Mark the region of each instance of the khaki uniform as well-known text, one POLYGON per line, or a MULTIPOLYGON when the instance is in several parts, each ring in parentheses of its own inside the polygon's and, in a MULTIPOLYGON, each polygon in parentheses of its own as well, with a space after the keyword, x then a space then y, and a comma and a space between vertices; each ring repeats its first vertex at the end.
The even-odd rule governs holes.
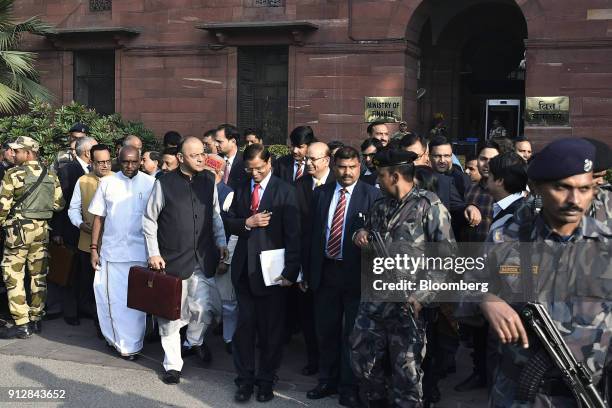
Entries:
MULTIPOLYGON (((46 295, 47 251, 49 232, 48 221, 51 211, 34 208, 24 208, 29 199, 11 212, 14 202, 27 191, 40 175, 42 171, 42 167, 38 161, 29 161, 7 171, 2 182, 0 194, 0 223, 6 231, 6 239, 4 245, 4 257, 0 265, 2 270, 3 278, 6 285, 10 311, 16 325, 20 325, 42 319, 46 295), (24 282, 26 261, 31 280, 31 305, 27 303, 24 282)), ((40 194, 46 195, 45 199, 53 200, 52 208, 54 212, 60 210, 65 206, 59 181, 55 173, 49 172, 41 185, 30 197, 40 194)))

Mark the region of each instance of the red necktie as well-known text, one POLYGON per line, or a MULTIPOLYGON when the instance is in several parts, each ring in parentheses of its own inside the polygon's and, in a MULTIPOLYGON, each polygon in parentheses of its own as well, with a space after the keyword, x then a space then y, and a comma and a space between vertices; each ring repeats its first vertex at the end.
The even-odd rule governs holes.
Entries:
POLYGON ((302 178, 303 172, 303 167, 302 162, 297 162, 298 166, 297 173, 296 171, 295 181, 297 181, 301 176, 302 178))
POLYGON ((261 187, 259 183, 255 183, 251 197, 251 204, 250 208, 253 215, 257 212, 259 206, 260 200, 259 191, 261 187))
POLYGON ((327 246, 327 250, 328 256, 334 259, 340 257, 343 228, 344 217, 346 204, 346 189, 340 189, 340 196, 334 214, 330 233, 327 246))

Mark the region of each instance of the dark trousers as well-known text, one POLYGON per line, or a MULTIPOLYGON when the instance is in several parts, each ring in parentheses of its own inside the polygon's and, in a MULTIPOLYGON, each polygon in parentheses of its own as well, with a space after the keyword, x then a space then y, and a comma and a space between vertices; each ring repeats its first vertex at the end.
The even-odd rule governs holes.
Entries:
POLYGON ((311 367, 318 367, 319 359, 318 346, 316 334, 314 314, 314 296, 312 290, 308 289, 305 293, 297 288, 295 294, 298 302, 299 322, 303 334, 306 347, 307 357, 307 365, 311 367))
POLYGON ((249 385, 271 383, 275 380, 276 372, 281 363, 282 355, 284 326, 285 320, 286 288, 274 288, 274 293, 266 296, 255 296, 250 289, 246 270, 245 268, 235 289, 238 305, 238 320, 236 330, 232 340, 234 365, 238 375, 235 381, 237 385, 249 385), (255 352, 259 350, 259 360, 257 374, 255 374, 255 352), (259 349, 256 350, 256 341, 259 349))
POLYGON ((338 386, 340 392, 348 392, 357 389, 357 382, 350 365, 348 337, 352 332, 360 301, 360 295, 354 291, 348 290, 342 276, 341 261, 324 260, 321 284, 314 294, 315 318, 315 326, 319 349, 319 382, 338 386))
POLYGON ((65 317, 90 317, 96 320, 97 316, 93 286, 93 282, 95 274, 90 261, 90 254, 81 250, 77 250, 74 257, 73 264, 73 268, 68 285, 64 288, 63 311, 65 317))

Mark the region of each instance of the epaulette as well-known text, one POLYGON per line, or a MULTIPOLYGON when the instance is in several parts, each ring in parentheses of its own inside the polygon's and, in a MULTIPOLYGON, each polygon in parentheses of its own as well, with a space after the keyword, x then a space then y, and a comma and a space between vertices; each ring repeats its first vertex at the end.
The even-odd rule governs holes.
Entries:
POLYGON ((422 198, 426 199, 429 205, 430 206, 442 204, 442 203, 438 196, 434 193, 428 190, 422 189, 419 188, 417 191, 417 195, 422 198))

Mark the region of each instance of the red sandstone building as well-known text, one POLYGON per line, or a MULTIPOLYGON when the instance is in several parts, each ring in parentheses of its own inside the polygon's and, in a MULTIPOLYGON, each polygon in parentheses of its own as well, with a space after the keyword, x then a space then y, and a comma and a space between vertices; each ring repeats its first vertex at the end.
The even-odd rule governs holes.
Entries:
POLYGON ((38 52, 42 81, 57 97, 57 104, 77 100, 104 112, 118 112, 128 119, 142 121, 160 136, 170 128, 194 136, 222 122, 265 129, 267 143, 284 143, 289 130, 304 123, 313 127, 320 138, 355 143, 365 137, 365 97, 400 97, 402 116, 412 130, 428 132, 434 112, 443 113, 450 135, 457 139, 483 138, 494 117, 500 119, 511 135, 523 133, 539 141, 566 135, 587 135, 609 140, 612 129, 612 2, 599 0, 158 0, 21 0, 15 3, 17 16, 39 15, 57 28, 55 34, 27 40, 26 47, 38 52), (525 97, 565 97, 562 108, 535 98, 533 102, 542 109, 533 118, 554 117, 546 123, 532 118, 525 123, 525 97))

